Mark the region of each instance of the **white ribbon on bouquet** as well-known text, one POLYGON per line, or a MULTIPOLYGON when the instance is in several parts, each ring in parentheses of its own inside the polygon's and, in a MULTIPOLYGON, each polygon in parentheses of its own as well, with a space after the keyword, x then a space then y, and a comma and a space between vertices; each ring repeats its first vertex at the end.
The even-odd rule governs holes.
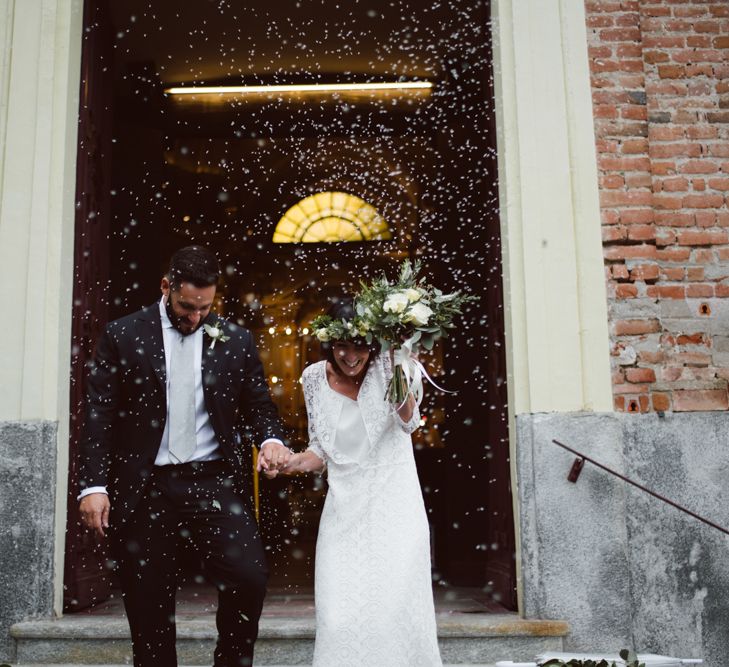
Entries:
MULTIPOLYGON (((413 394, 418 406, 421 404, 423 397, 423 378, 437 389, 446 393, 456 393, 441 387, 432 379, 423 365, 417 358, 413 357, 413 349, 414 342, 411 337, 403 342, 401 347, 394 349, 394 365, 402 367, 403 373, 408 391, 413 394)), ((407 397, 400 407, 403 407, 407 401, 407 397)))

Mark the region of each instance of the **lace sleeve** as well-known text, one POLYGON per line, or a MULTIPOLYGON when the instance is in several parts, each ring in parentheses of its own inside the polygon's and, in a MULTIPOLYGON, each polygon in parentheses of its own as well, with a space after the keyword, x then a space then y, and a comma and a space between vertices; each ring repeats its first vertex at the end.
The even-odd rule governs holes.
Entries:
POLYGON ((411 418, 407 422, 402 419, 394 406, 393 409, 393 413, 396 420, 402 430, 407 434, 411 434, 420 426, 420 413, 418 405, 415 404, 411 418))
POLYGON ((317 403, 315 395, 316 389, 316 380, 312 372, 311 366, 306 369, 302 375, 302 383, 307 414, 309 443, 306 451, 311 451, 322 461, 325 467, 327 463, 326 456, 320 444, 319 438, 316 429, 316 409, 317 403))
MULTIPOLYGON (((402 430, 407 434, 411 434, 420 426, 420 414, 418 405, 416 403, 411 418, 407 422, 402 419, 394 406, 392 406, 392 413, 396 421, 402 430)), ((380 354, 381 360, 382 370, 385 382, 385 388, 389 384, 393 373, 393 367, 390 352, 380 354)))

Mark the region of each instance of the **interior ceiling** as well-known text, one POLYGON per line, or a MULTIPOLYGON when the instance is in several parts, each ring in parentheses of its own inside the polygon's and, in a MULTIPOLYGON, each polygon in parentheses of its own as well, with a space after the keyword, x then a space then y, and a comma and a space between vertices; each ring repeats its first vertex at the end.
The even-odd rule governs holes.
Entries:
POLYGON ((399 0, 201 0, 182 2, 178 0, 109 0, 108 5, 113 24, 117 72, 121 74, 131 65, 143 62, 154 62, 156 70, 164 84, 183 82, 252 81, 257 79, 282 83, 296 82, 298 76, 357 75, 367 78, 413 77, 433 80, 438 77, 447 53, 452 47, 464 18, 458 19, 458 5, 467 5, 466 13, 483 4, 479 1, 399 0))

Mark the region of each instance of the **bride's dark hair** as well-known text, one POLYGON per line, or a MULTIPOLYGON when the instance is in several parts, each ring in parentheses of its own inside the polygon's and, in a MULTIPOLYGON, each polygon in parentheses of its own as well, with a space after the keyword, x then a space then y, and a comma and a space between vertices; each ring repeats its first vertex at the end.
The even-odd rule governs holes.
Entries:
MULTIPOLYGON (((350 320, 354 319, 356 312, 354 305, 354 299, 349 296, 342 296, 332 303, 326 314, 333 319, 338 320, 350 320)), ((364 372, 366 373, 370 363, 381 352, 381 347, 378 342, 368 343, 364 338, 358 337, 345 342, 352 342, 359 347, 368 348, 370 352, 370 356, 365 367, 364 372)), ((334 355, 334 343, 338 341, 333 340, 321 344, 322 351, 326 360, 331 363, 332 367, 337 374, 343 374, 335 360, 334 355)))

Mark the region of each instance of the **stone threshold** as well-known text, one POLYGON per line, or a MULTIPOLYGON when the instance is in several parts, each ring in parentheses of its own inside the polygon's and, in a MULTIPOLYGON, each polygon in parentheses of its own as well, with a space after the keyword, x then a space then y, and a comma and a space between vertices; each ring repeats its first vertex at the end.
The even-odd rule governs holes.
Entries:
MULTIPOLYGON (((565 637, 569 631, 569 626, 565 621, 524 619, 515 614, 471 614, 437 614, 438 636, 445 638, 530 637, 565 637)), ((129 639, 129 629, 125 617, 101 617, 68 615, 59 619, 49 620, 45 619, 20 622, 11 627, 10 634, 15 640, 49 639, 129 639)), ((261 618, 259 629, 259 639, 313 639, 315 634, 315 617, 269 618, 261 618)), ((214 618, 209 614, 197 617, 177 619, 177 639, 214 639, 217 635, 214 618)))

